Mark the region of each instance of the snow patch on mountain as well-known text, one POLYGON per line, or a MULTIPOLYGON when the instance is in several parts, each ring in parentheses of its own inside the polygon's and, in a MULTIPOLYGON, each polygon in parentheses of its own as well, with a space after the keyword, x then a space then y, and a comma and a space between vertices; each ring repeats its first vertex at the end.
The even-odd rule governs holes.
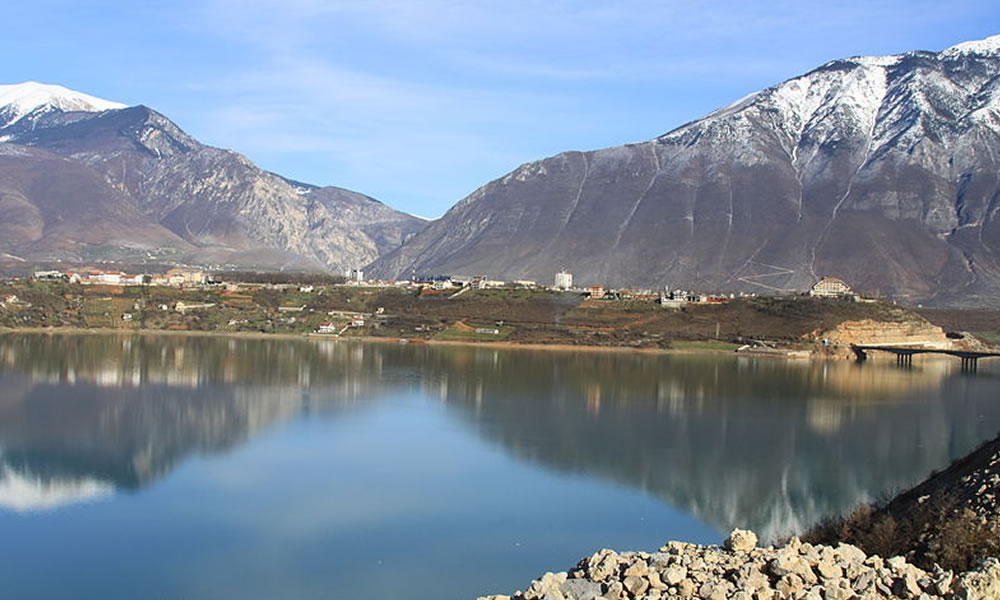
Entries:
POLYGON ((977 124, 1000 134, 1000 83, 991 75, 984 78, 971 71, 952 72, 943 66, 946 61, 972 56, 993 60, 1000 57, 1000 34, 985 39, 960 43, 939 53, 917 52, 887 56, 859 56, 831 61, 811 72, 741 98, 701 119, 684 125, 660 137, 659 142, 682 147, 697 147, 704 151, 723 153, 743 164, 753 164, 761 159, 752 149, 764 126, 779 135, 780 143, 797 171, 803 168, 819 145, 840 143, 852 139, 867 147, 866 154, 876 153, 883 147, 912 147, 933 129, 938 134, 948 132, 941 143, 950 147, 951 137, 977 124), (919 55, 941 67, 899 71, 905 60, 919 55))
POLYGON ((35 112, 46 112, 51 110, 92 112, 126 108, 125 104, 109 101, 71 90, 62 86, 45 84, 34 82, 26 82, 21 84, 0 85, 0 128, 6 127, 35 112))
POLYGON ((765 124, 780 135, 782 146, 795 167, 800 168, 797 149, 802 146, 813 146, 844 137, 848 132, 857 130, 870 131, 877 118, 889 89, 888 70, 898 62, 898 57, 863 57, 842 61, 834 61, 812 72, 740 99, 700 120, 687 124, 658 138, 663 143, 686 145, 726 140, 725 144, 710 144, 719 152, 729 153, 742 164, 754 164, 763 158, 750 149, 759 138, 760 127, 765 124))
POLYGON ((902 57, 901 55, 891 55, 889 56, 856 56, 845 60, 847 61, 834 61, 837 62, 849 62, 863 66, 878 67, 889 67, 898 64, 902 57))
POLYGON ((31 156, 32 152, 28 147, 14 144, 5 143, 4 138, 0 138, 0 156, 10 156, 14 157, 31 156))
POLYGON ((949 58, 962 54, 993 55, 1000 55, 1000 35, 994 35, 981 40, 976 40, 964 42, 948 48, 941 53, 942 57, 949 58))

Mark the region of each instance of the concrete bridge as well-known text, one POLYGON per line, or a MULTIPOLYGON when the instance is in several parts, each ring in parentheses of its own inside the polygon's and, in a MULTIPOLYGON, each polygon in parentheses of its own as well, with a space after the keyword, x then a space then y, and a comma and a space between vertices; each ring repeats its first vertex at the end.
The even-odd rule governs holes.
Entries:
POLYGON ((871 351, 881 351, 896 354, 897 365, 904 366, 911 366, 913 354, 941 354, 959 357, 961 361, 961 371, 971 373, 976 372, 978 359, 985 358, 1000 357, 1000 353, 915 347, 899 345, 873 345, 851 344, 851 349, 856 355, 858 362, 864 362, 867 358, 867 353, 871 351))

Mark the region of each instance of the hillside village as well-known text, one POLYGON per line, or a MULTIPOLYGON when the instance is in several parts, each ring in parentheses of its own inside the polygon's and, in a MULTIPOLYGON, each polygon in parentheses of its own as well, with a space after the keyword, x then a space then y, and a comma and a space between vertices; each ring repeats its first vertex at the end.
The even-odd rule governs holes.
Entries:
MULTIPOLYGON (((754 297, 759 294, 746 292, 725 294, 664 288, 658 292, 650 289, 608 288, 600 284, 583 287, 573 286, 573 275, 563 270, 555 274, 553 284, 547 286, 532 280, 514 280, 510 281, 492 280, 482 276, 453 276, 449 275, 416 277, 408 280, 365 280, 363 269, 346 270, 343 280, 344 284, 380 287, 390 286, 428 289, 438 292, 469 289, 546 289, 554 291, 577 292, 596 300, 629 300, 657 302, 669 308, 677 308, 688 303, 721 303, 737 297, 754 297)), ((32 273, 33 280, 60 281, 87 285, 196 287, 217 285, 232 281, 233 277, 224 273, 212 274, 202 269, 194 268, 174 267, 163 273, 130 274, 120 271, 89 270, 77 271, 43 270, 32 273)), ((841 280, 833 277, 822 277, 809 291, 809 296, 850 298, 859 301, 865 300, 841 280)))
MULTIPOLYGON (((433 276, 391 281, 366 280, 362 269, 349 269, 342 279, 345 285, 419 290, 421 294, 429 294, 450 292, 461 294, 468 290, 545 290, 557 292, 576 293, 591 300, 648 302, 658 304, 665 308, 678 309, 690 304, 722 304, 737 298, 757 297, 757 293, 743 292, 726 294, 665 288, 661 290, 622 288, 606 288, 600 284, 583 287, 573 286, 573 275, 564 270, 557 272, 551 285, 540 284, 533 280, 502 281, 489 279, 483 276, 433 276)), ((120 286, 152 286, 194 289, 224 285, 230 291, 236 291, 240 285, 253 285, 248 282, 234 281, 237 277, 225 273, 213 274, 201 269, 176 267, 161 273, 130 274, 125 272, 96 270, 74 271, 43 270, 34 272, 32 279, 40 281, 60 281, 72 284, 120 286)), ((809 297, 844 298, 859 301, 874 302, 856 293, 842 280, 831 277, 822 277, 808 292, 809 297)), ((208 304, 179 301, 173 308, 182 313, 201 308, 211 308, 208 304)), ((301 293, 313 292, 316 286, 305 283, 298 288, 301 293)), ((272 289, 288 289, 288 284, 270 283, 272 289)), ((280 307, 286 312, 295 312, 295 307, 280 307)))
MULTIPOLYGON (((118 271, 37 271, 33 277, 0 282, 0 326, 10 328, 62 328, 284 334, 397 339, 405 341, 504 342, 527 344, 738 351, 795 356, 817 353, 846 353, 845 347, 862 338, 941 347, 959 343, 908 309, 855 294, 845 282, 831 277, 821 278, 807 295, 764 296, 753 293, 725 294, 686 290, 657 290, 574 286, 571 273, 557 272, 550 286, 524 280, 503 282, 480 277, 439 276, 400 281, 370 281, 357 268, 340 277, 313 280, 303 275, 236 273, 210 273, 199 269, 178 267, 158 274, 131 274, 118 271)), ((987 321, 987 337, 1000 327, 987 321)))

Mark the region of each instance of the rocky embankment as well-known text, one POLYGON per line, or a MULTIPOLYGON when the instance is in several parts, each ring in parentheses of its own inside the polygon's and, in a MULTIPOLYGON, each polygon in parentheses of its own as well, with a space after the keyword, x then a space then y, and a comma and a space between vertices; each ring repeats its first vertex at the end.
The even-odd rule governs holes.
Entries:
POLYGON ((715 600, 857 600, 895 598, 907 600, 959 599, 972 600, 1000 598, 1000 561, 987 559, 977 569, 959 574, 938 568, 926 571, 910 563, 903 557, 884 558, 866 553, 853 545, 826 546, 803 543, 797 537, 780 547, 758 548, 756 534, 736 529, 722 547, 670 542, 655 553, 602 550, 580 562, 568 572, 547 573, 531 584, 527 591, 508 596, 498 595, 483 597, 478 600, 654 600, 669 598, 715 600))
POLYGON ((488 596, 479 600, 653 600, 668 599, 727 600, 870 600, 882 599, 925 600, 937 599, 974 600, 1000 599, 1000 511, 1000 435, 881 507, 863 506, 847 517, 823 523, 803 535, 813 544, 794 538, 780 547, 759 548, 755 533, 736 529, 721 547, 671 542, 655 553, 600 551, 567 572, 546 574, 527 589, 512 596, 488 596))

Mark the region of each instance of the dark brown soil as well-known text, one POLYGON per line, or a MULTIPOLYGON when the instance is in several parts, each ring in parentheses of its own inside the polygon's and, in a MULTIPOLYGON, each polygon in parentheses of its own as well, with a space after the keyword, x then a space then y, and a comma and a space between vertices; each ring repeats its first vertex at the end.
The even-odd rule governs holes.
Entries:
POLYGON ((937 308, 919 308, 913 310, 929 321, 947 331, 964 331, 977 332, 1000 331, 1000 310, 984 309, 959 309, 937 308))

